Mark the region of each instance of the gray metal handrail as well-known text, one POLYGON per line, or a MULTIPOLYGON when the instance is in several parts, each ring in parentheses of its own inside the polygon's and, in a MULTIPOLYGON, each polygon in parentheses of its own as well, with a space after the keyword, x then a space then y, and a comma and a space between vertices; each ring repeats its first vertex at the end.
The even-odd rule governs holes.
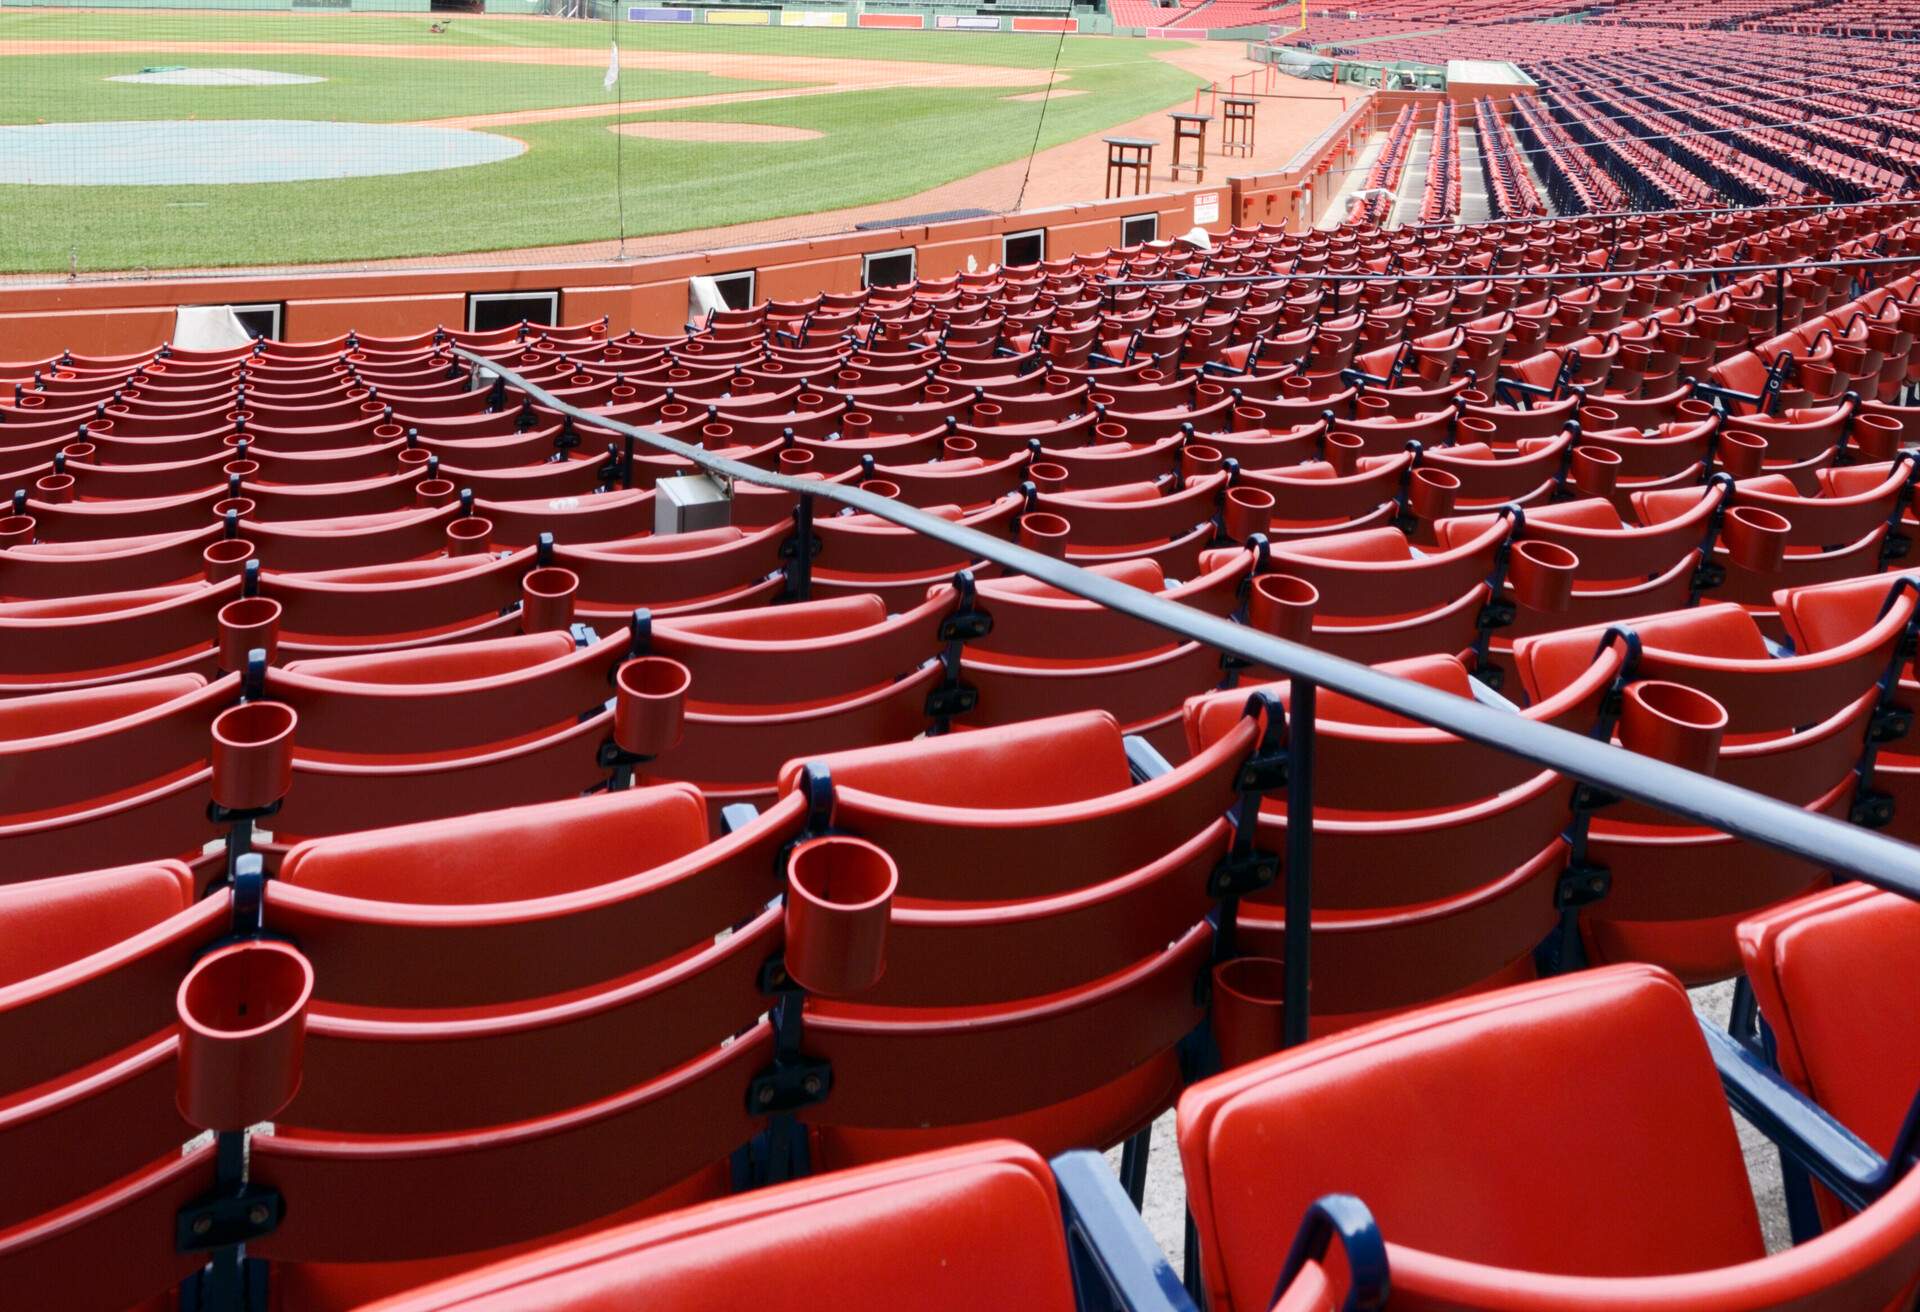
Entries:
POLYGON ((560 399, 510 367, 456 345, 455 354, 527 394, 535 403, 601 431, 617 434, 681 457, 713 475, 829 501, 877 517, 1069 593, 1249 662, 1281 672, 1299 684, 1317 685, 1397 715, 1515 756, 1610 793, 1826 867, 1848 872, 1869 883, 1920 901, 1920 848, 1586 736, 1464 699, 1203 612, 901 503, 851 486, 773 473, 652 431, 592 413, 560 399))

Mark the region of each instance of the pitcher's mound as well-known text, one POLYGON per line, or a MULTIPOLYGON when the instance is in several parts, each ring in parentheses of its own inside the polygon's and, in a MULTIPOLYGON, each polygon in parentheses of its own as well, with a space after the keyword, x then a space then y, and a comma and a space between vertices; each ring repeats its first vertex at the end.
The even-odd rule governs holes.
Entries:
POLYGON ((669 141, 745 144, 804 141, 821 138, 824 134, 817 131, 795 127, 745 123, 670 121, 623 123, 610 129, 626 135, 669 141))

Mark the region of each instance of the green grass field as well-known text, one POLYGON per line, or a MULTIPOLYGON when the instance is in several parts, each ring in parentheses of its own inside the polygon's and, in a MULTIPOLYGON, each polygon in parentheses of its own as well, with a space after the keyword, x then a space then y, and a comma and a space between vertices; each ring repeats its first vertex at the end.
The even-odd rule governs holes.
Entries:
MULTIPOLYGON (((753 62, 793 56, 1048 69, 1056 59, 1078 95, 1041 103, 1008 99, 1028 86, 920 86, 855 90, 733 104, 693 105, 489 128, 526 142, 527 152, 509 161, 460 169, 328 181, 210 186, 0 186, 0 272, 128 270, 344 261, 466 253, 701 230, 902 198, 1171 105, 1190 92, 1197 79, 1155 58, 1143 43, 1103 38, 621 24, 622 74, 617 94, 601 87, 610 24, 457 17, 445 35, 427 35, 428 18, 235 14, 139 15, 18 12, 0 15, 0 124, 195 118, 298 119, 385 122, 684 98, 793 86, 753 62), (595 56, 567 66, 344 55, 163 50, 162 42, 576 47, 595 56), (792 126, 824 134, 817 140, 763 144, 667 142, 611 132, 618 121, 671 119, 792 126), (106 81, 151 65, 270 69, 328 78, 321 84, 259 88, 146 86, 106 81), (700 71, 697 57, 672 70, 646 67, 649 52, 735 56, 722 76, 700 71), (127 53, 32 54, 36 44, 67 41, 130 42, 127 53)), ((1015 193, 969 199, 982 209, 1011 206, 1015 193)))

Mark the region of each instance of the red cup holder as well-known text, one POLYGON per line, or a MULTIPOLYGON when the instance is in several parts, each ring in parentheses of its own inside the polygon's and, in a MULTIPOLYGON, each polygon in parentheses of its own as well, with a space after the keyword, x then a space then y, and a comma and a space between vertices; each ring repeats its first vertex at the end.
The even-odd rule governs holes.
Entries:
POLYGON ((1707 775, 1715 773, 1722 739, 1729 717, 1725 708, 1717 699, 1684 684, 1661 680, 1641 680, 1628 685, 1624 692, 1619 728, 1620 743, 1629 750, 1707 775))
POLYGON ((1746 569, 1759 573, 1773 573, 1780 569, 1791 528, 1790 521, 1780 513, 1758 507, 1736 506, 1727 512, 1722 522, 1720 536, 1732 560, 1746 569))
POLYGON ((814 455, 812 451, 800 448, 789 447, 779 450, 777 460, 778 472, 791 476, 811 472, 814 461, 814 455))
POLYGON ((1044 378, 1043 382, 1047 391, 1056 393, 1074 390, 1075 383, 1071 377, 1056 373, 1048 373, 1044 378))
POLYGON ((1371 395, 1365 395, 1358 398, 1355 404, 1361 419, 1374 419, 1390 417, 1392 405, 1384 398, 1371 395))
POLYGON ((1576 448, 1572 454, 1571 480, 1576 488, 1587 495, 1600 498, 1610 498, 1615 491, 1622 458, 1619 452, 1606 447, 1584 445, 1576 448))
POLYGON ((401 450, 398 454, 397 459, 403 470, 426 466, 433 458, 433 453, 421 448, 409 448, 401 450))
POLYGON ((1855 414, 1851 436, 1854 444, 1866 459, 1873 462, 1890 460, 1898 449, 1904 430, 1903 423, 1889 416, 1873 413, 1855 414))
MULTIPOLYGON (((269 806, 285 796, 292 782, 293 740, 298 718, 292 707, 272 701, 253 701, 230 707, 214 719, 212 726, 212 792, 215 803, 230 810, 252 810, 269 806)), ((251 598, 228 604, 221 616, 244 602, 266 600, 251 598)), ((278 623, 277 602, 273 622, 278 623)))
POLYGON ((1071 475, 1066 467, 1052 462, 1043 461, 1030 464, 1027 470, 1027 477, 1042 492, 1059 492, 1065 490, 1071 475))
POLYGON ((1130 431, 1125 424, 1114 421, 1102 421, 1094 425, 1093 432, 1094 444, 1103 444, 1130 441, 1130 431))
POLYGON ((787 974, 808 991, 828 997, 852 996, 872 987, 883 976, 891 902, 900 881, 896 864, 882 848, 863 839, 842 835, 830 835, 802 843, 788 856, 785 912, 786 946, 784 962, 787 974))
POLYGON ((1450 472, 1435 468, 1417 467, 1410 472, 1408 494, 1410 509, 1417 518, 1429 522, 1452 514, 1462 481, 1450 472))
POLYGON ((1585 405, 1580 408, 1579 417, 1583 428, 1588 431, 1597 431, 1620 426, 1621 420, 1618 413, 1601 405, 1585 405))
POLYGON ((218 500, 212 507, 213 517, 217 520, 223 519, 231 512, 239 519, 244 521, 252 517, 256 509, 256 503, 249 497, 235 497, 218 500))
POLYGON ((1285 966, 1280 959, 1261 957, 1238 957, 1213 965, 1210 1026, 1221 1056, 1223 1069, 1231 1069, 1279 1051, 1284 1041, 1285 993, 1285 966))
POLYGON ((361 403, 358 408, 360 413, 370 416, 382 416, 387 412, 387 407, 384 403, 376 401, 367 401, 361 403))
POLYGON ((953 389, 942 383, 928 383, 923 388, 921 394, 922 400, 930 402, 934 401, 945 400, 953 395, 953 389))
POLYGON ((1677 403, 1675 409, 1676 419, 1685 422, 1694 423, 1715 418, 1717 413, 1712 405, 1696 398, 1687 398, 1677 403))
POLYGON ((451 520, 446 527, 446 551, 449 556, 468 556, 484 553, 487 549, 493 525, 491 520, 478 516, 467 516, 451 520))
POLYGON ((976 426, 991 428, 1000 424, 1004 412, 1002 406, 989 402, 981 402, 973 405, 971 415, 972 421, 976 426))
POLYGON ((662 405, 660 412, 660 421, 664 423, 672 423, 682 421, 691 416, 692 412, 691 408, 679 402, 671 402, 662 405))
POLYGON ((795 399, 797 407, 808 410, 818 409, 826 404, 826 399, 822 394, 811 391, 799 393, 795 399))
POLYGON ((1226 537, 1237 542, 1243 542, 1255 534, 1265 533, 1270 526, 1276 499, 1271 493, 1263 489, 1250 487, 1233 487, 1228 489, 1223 508, 1223 527, 1226 537))
POLYGON ((61 448, 61 453, 67 460, 84 463, 92 460, 98 452, 95 444, 91 442, 73 442, 61 448))
POLYGON ((943 456, 948 459, 970 458, 978 453, 978 444, 976 440, 966 436, 954 436, 943 439, 942 448, 943 456))
POLYGON ((571 625, 579 583, 578 576, 569 569, 549 566, 534 569, 522 578, 522 605, 521 626, 524 633, 566 630, 571 625))
POLYGON ((301 1084, 305 1021, 314 983, 313 967, 296 946, 279 940, 259 939, 228 944, 197 960, 180 984, 175 996, 180 1042, 176 1095, 178 1109, 189 1123, 203 1129, 234 1132, 276 1117, 294 1097, 301 1084))
POLYGON ((222 468, 222 472, 230 478, 246 479, 256 476, 260 471, 261 466, 257 461, 250 459, 238 459, 227 462, 222 468))
POLYGON ((1365 445, 1364 440, 1356 434, 1341 432, 1328 432, 1324 439, 1324 457, 1327 463, 1333 467, 1338 477, 1352 476, 1357 470, 1357 463, 1365 445))
POLYGON ((1497 441, 1499 433, 1498 426, 1493 421, 1477 416, 1466 416, 1459 419, 1456 424, 1456 441, 1463 444, 1478 443, 1493 444, 1497 441))
POLYGON ((1248 600, 1248 621, 1251 627, 1288 641, 1307 643, 1311 637, 1314 614, 1320 598, 1317 588, 1305 579, 1285 574, 1265 574, 1254 577, 1248 600))
POLYGON ((1067 541, 1070 531, 1070 524, 1066 518, 1049 512, 1034 512, 1021 516, 1018 538, 1019 545, 1058 559, 1065 559, 1067 541))
POLYGON ((875 478, 867 480, 858 485, 860 490, 870 494, 888 499, 899 499, 901 495, 901 490, 898 484, 888 480, 875 478))
POLYGON ((1266 411, 1256 406, 1242 405, 1234 408, 1231 415, 1233 432, 1244 432, 1258 430, 1266 427, 1268 416, 1266 411))
POLYGON ((31 515, 10 515, 0 518, 0 549, 12 546, 29 544, 34 541, 37 530, 37 521, 31 515))
POLYGON ((38 393, 24 393, 17 399, 16 406, 21 409, 42 408, 46 403, 45 397, 38 393))
POLYGON ((1187 479, 1202 478, 1220 471, 1224 466, 1225 457, 1221 451, 1214 447, 1202 444, 1188 444, 1181 449, 1181 459, 1183 475, 1187 479))
POLYGON ((842 437, 849 439, 862 439, 871 435, 873 418, 864 412, 847 412, 842 418, 841 425, 842 437))
POLYGON ((1088 401, 1089 405, 1096 408, 1101 406, 1112 407, 1117 403, 1116 397, 1112 394, 1096 391, 1089 394, 1088 401))
POLYGON ((1548 613, 1559 613, 1567 610, 1571 601, 1573 579, 1578 567, 1578 557, 1566 547, 1551 542, 1523 541, 1512 546, 1507 576, 1517 602, 1533 610, 1548 613))
POLYGON ((691 683, 691 672, 680 662, 664 657, 646 656, 624 662, 615 672, 615 742, 622 750, 636 756, 655 758, 678 744, 683 732, 686 696, 691 683))
POLYGON ((724 448, 732 445, 735 434, 733 425, 722 422, 709 422, 701 426, 700 435, 702 444, 712 448, 724 448))
POLYGON ((34 484, 34 499, 47 504, 59 504, 72 502, 76 480, 71 474, 52 474, 39 477, 34 484))
POLYGON ((219 582, 238 575, 242 572, 247 561, 256 555, 254 543, 239 539, 222 539, 209 544, 203 551, 203 575, 208 582, 219 582))
POLYGON ((1760 435, 1729 428, 1720 433, 1718 444, 1718 459, 1723 469, 1737 480, 1755 476, 1761 473, 1769 447, 1768 439, 1760 435))
POLYGON ((375 425, 372 430, 372 435, 378 442, 383 443, 401 439, 405 436, 405 431, 401 425, 390 421, 386 421, 375 425))

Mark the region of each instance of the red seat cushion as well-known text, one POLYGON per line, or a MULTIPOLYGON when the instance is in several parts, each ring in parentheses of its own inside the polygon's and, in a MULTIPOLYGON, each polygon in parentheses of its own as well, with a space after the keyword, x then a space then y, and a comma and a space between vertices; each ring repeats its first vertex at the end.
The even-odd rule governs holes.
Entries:
POLYGON ((163 861, 0 886, 0 986, 13 984, 79 960, 121 942, 160 923, 191 904, 194 897, 194 879, 186 866, 178 861, 163 861))
POLYGON ((1529 1271, 1598 1276, 1648 1275, 1707 1269, 1760 1257, 1765 1252, 1737 1138, 1685 992, 1672 977, 1654 967, 1629 965, 1544 981, 1436 1006, 1307 1045, 1194 1086, 1179 1102, 1179 1135, 1191 1206, 1201 1237, 1207 1288, 1216 1312, 1263 1310, 1297 1222, 1315 1199, 1331 1192, 1355 1193, 1371 1208, 1389 1242, 1450 1259, 1529 1271))
POLYGON ((279 875, 283 883, 380 901, 442 905, 517 901, 579 890, 644 871, 694 851, 707 840, 705 801, 692 785, 673 784, 347 834, 303 843, 287 855, 279 875))
MULTIPOLYGON (((1125 789, 1130 782, 1121 735, 1112 715, 1097 711, 831 754, 834 781, 890 798, 948 807, 1042 807, 1083 801, 1125 789)), ((788 762, 779 775, 780 791, 791 790, 807 762, 805 758, 788 762)))
POLYGON ((1743 958, 1765 1015, 1775 1031, 1781 1071, 1880 1153, 1888 1153, 1920 1080, 1920 1014, 1913 1005, 1913 981, 1920 976, 1920 904, 1856 883, 1805 897, 1743 922, 1737 931, 1743 958))
POLYGON ((1056 1189, 1047 1164, 1029 1148, 997 1140, 808 1179, 681 1211, 553 1247, 377 1305, 384 1312, 425 1312, 429 1309, 539 1308, 549 1312, 761 1312, 775 1304, 860 1312, 971 1312, 988 1306, 1029 1312, 1072 1312, 1075 1301, 1056 1189))

